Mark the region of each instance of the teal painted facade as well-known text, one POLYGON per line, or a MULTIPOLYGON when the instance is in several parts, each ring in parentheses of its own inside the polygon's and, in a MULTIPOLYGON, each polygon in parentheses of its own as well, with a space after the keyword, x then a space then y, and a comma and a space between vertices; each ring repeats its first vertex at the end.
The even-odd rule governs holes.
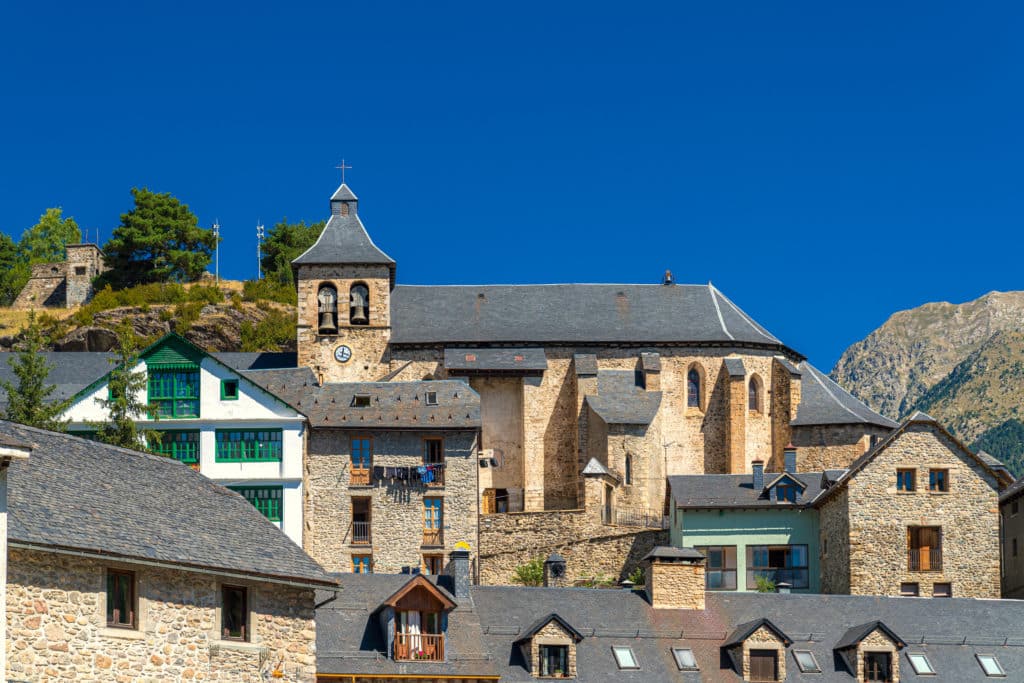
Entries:
POLYGON ((793 508, 788 506, 777 509, 713 509, 687 510, 676 508, 672 517, 670 541, 675 547, 719 546, 735 547, 736 579, 736 591, 755 591, 757 585, 747 585, 748 546, 807 545, 806 555, 808 588, 793 588, 794 593, 820 593, 819 544, 819 531, 818 510, 811 508, 793 508))

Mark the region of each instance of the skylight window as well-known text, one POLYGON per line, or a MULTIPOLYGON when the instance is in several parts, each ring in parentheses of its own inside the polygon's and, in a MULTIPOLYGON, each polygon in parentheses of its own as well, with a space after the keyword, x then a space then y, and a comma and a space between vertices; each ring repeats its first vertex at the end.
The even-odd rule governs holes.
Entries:
POLYGON ((911 664, 916 674, 921 675, 933 675, 936 673, 926 655, 922 653, 908 653, 907 657, 911 664))
POLYGON ((672 653, 679 670, 684 671, 697 671, 698 667, 691 648, 672 648, 672 653))
POLYGON ((352 401, 352 407, 370 407, 370 395, 354 395, 352 401))
POLYGON ((627 646, 613 646, 612 651, 619 669, 621 670, 630 669, 640 669, 631 647, 627 646))
POLYGON ((799 669, 801 673, 821 673, 821 669, 811 651, 803 650, 794 650, 793 654, 799 669))
POLYGON ((429 406, 434 406, 438 405, 437 394, 436 392, 425 392, 425 404, 429 406))
POLYGON ((976 657, 986 676, 991 677, 1006 677, 1005 671, 1002 667, 998 660, 994 655, 986 654, 976 654, 976 657))

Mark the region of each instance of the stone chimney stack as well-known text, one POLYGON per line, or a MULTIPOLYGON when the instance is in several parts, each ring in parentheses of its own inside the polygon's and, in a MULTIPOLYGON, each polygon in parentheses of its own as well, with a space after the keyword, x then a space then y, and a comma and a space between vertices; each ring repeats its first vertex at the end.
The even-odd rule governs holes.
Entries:
POLYGON ((546 587, 562 587, 565 585, 566 563, 565 559, 557 553, 553 553, 544 561, 543 574, 543 585, 546 587))
POLYGON ((791 443, 784 448, 784 471, 788 473, 795 474, 797 470, 797 451, 795 446, 791 443))
POLYGON ((645 564, 646 596, 654 609, 680 609, 705 610, 705 557, 693 548, 677 548, 660 546, 653 549, 643 560, 645 564))
POLYGON ((754 490, 758 492, 762 491, 764 487, 764 461, 757 459, 751 462, 753 477, 752 481, 754 490))
POLYGON ((640 360, 640 367, 646 391, 661 391, 660 378, 661 367, 660 354, 653 352, 642 352, 640 360))
POLYGON ((462 549, 456 549, 449 554, 449 562, 445 572, 448 578, 448 583, 452 593, 457 600, 470 598, 471 577, 470 572, 470 551, 462 549))

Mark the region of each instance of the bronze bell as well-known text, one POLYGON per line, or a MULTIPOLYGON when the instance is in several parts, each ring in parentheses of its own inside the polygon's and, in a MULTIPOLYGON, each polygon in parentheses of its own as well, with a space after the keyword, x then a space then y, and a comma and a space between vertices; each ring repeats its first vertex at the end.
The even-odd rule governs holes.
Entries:
POLYGON ((321 333, 333 333, 337 332, 336 316, 334 312, 328 311, 321 311, 320 316, 319 329, 321 333))
POLYGON ((350 313, 350 322, 354 325, 364 325, 368 324, 367 310, 365 305, 352 305, 350 313))

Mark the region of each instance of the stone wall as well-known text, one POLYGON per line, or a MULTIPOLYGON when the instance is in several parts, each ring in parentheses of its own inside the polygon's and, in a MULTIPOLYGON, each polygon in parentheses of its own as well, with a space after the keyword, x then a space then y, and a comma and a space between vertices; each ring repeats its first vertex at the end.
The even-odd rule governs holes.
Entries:
POLYGON ((743 662, 742 667, 743 681, 751 681, 750 660, 750 650, 775 650, 777 654, 778 666, 778 681, 786 681, 786 652, 785 645, 771 629, 761 626, 743 642, 742 649, 743 662))
POLYGON ((389 372, 390 306, 390 272, 387 266, 361 266, 357 265, 317 266, 300 266, 298 272, 297 339, 298 365, 308 367, 326 382, 377 381, 389 372), (330 284, 336 289, 338 297, 338 334, 320 335, 319 330, 319 309, 318 296, 321 285, 330 284), (349 325, 349 294, 351 286, 357 282, 367 285, 369 292, 369 325, 349 325), (353 352, 348 362, 341 363, 334 359, 335 349, 346 344, 353 352))
POLYGON ((669 562, 654 560, 646 568, 645 587, 650 604, 657 609, 705 610, 705 574, 704 561, 692 563, 676 562, 669 562))
POLYGON ((479 470, 481 494, 485 489, 507 489, 510 497, 510 511, 522 511, 524 476, 523 441, 523 383, 520 377, 475 377, 470 379, 470 386, 479 394, 482 428, 481 449, 492 451, 496 465, 479 470))
POLYGON ((315 679, 315 623, 313 619, 314 591, 232 578, 231 585, 248 585, 253 632, 248 643, 219 641, 219 579, 204 574, 110 563, 41 552, 11 549, 10 554, 7 601, 8 643, 8 678, 18 680, 130 682, 149 683, 198 680, 244 683, 262 681, 275 667, 284 674, 280 680, 312 683, 315 679), (138 631, 106 628, 105 571, 109 567, 135 570, 138 588, 138 631))
POLYGON ((577 662, 576 643, 572 635, 568 632, 556 621, 552 620, 533 635, 530 642, 530 656, 529 669, 534 676, 540 676, 540 645, 565 645, 568 649, 567 661, 568 677, 575 678, 577 670, 576 664, 577 662))
POLYGON ((856 672, 857 680, 866 680, 865 673, 865 654, 869 652, 886 652, 890 653, 891 671, 891 680, 900 681, 900 661, 899 652, 892 640, 881 630, 877 629, 861 640, 856 649, 856 672))
POLYGON ((566 560, 566 580, 570 582, 602 575, 622 580, 640 564, 640 560, 655 547, 668 543, 668 531, 630 527, 601 525, 598 511, 568 510, 560 511, 512 513, 481 516, 479 582, 484 585, 502 585, 511 583, 514 569, 534 558, 545 558, 553 552, 561 554, 566 560))
POLYGON ((850 547, 849 492, 845 487, 827 499, 819 511, 820 590, 824 593, 850 594, 850 547))
POLYGON ((31 277, 13 302, 12 307, 23 309, 41 307, 64 307, 66 300, 66 273, 67 269, 65 263, 48 263, 33 265, 31 277))
POLYGON ((1000 551, 997 480, 932 424, 912 424, 848 482, 849 503, 850 589, 851 594, 898 595, 903 582, 918 583, 921 596, 931 596, 934 583, 950 583, 955 597, 996 598, 1000 596, 1000 551), (908 526, 932 526, 941 527, 941 571, 908 571, 908 526), (928 491, 930 468, 948 469, 949 475, 949 493, 928 491), (909 493, 896 491, 896 468, 910 468, 916 471, 916 490, 909 493))
POLYGON ((794 426, 791 430, 792 444, 798 447, 798 471, 818 471, 826 469, 844 469, 860 456, 869 450, 873 443, 885 437, 891 430, 884 427, 859 424, 844 425, 794 426))
POLYGON ((403 567, 421 567, 423 554, 446 554, 459 542, 466 542, 475 551, 477 547, 478 485, 475 431, 363 431, 332 429, 313 429, 309 433, 306 460, 306 492, 304 549, 328 571, 352 572, 352 555, 372 555, 374 572, 395 573, 403 567), (444 485, 431 485, 393 480, 372 481, 367 485, 351 485, 351 438, 368 435, 372 442, 372 466, 406 467, 422 465, 424 437, 443 437, 445 457, 444 485), (443 548, 424 547, 424 498, 443 498, 443 548), (352 535, 352 501, 354 497, 369 498, 371 508, 371 545, 355 544, 352 535))

